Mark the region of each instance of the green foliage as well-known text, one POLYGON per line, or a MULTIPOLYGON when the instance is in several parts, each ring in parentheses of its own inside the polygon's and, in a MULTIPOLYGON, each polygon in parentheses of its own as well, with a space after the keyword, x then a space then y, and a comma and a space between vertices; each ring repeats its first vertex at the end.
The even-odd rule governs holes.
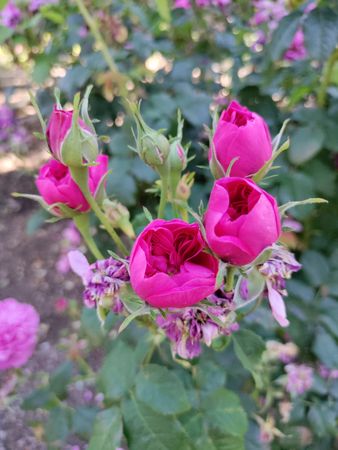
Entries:
POLYGON ((114 406, 99 413, 96 417, 91 438, 89 442, 88 450, 110 450, 119 446, 122 436, 122 424, 121 417, 119 409, 114 406))

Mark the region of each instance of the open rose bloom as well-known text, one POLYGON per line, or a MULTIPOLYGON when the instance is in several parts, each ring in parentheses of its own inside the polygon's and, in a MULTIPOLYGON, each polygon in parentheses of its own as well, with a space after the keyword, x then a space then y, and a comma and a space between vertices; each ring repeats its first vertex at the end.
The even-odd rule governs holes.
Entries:
POLYGON ((179 219, 170 221, 156 220, 148 225, 138 238, 134 245, 130 260, 131 282, 133 288, 139 296, 153 306, 162 308, 190 306, 205 298, 216 290, 216 277, 218 269, 218 261, 212 256, 206 252, 206 245, 197 224, 189 224, 179 219))

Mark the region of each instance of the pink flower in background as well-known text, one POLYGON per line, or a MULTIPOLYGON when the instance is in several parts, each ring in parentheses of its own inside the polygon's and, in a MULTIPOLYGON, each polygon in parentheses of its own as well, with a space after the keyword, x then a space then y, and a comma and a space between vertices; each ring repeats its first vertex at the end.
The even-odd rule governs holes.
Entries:
POLYGON ((80 246, 81 242, 81 236, 79 232, 73 222, 70 222, 68 226, 63 230, 62 234, 61 249, 61 253, 56 263, 56 268, 59 273, 64 274, 69 273, 70 267, 68 256, 68 252, 76 249, 80 246))
MULTIPOLYGON (((70 208, 82 212, 87 212, 90 208, 80 189, 73 180, 68 167, 56 160, 51 159, 40 168, 39 174, 36 180, 36 185, 39 192, 43 199, 48 205, 52 205, 56 203, 60 203, 64 204, 70 208)), ((98 192, 103 180, 108 170, 108 157, 100 154, 96 160, 97 165, 89 167, 89 188, 94 197, 98 192)), ((56 206, 54 209, 55 214, 60 214, 56 206)))
POLYGON ((103 260, 99 260, 90 265, 84 255, 79 251, 71 251, 68 255, 70 265, 73 271, 82 278, 85 289, 83 293, 84 304, 89 308, 93 308, 99 306, 110 307, 113 312, 117 314, 123 311, 123 304, 120 295, 121 288, 129 281, 129 273, 125 264, 111 257, 103 260))
POLYGON ((313 369, 305 364, 289 364, 284 367, 287 373, 287 379, 286 388, 289 393, 296 395, 301 395, 310 389, 313 383, 313 369))
POLYGON ((291 278, 292 273, 299 271, 302 267, 301 264, 296 261, 293 254, 283 247, 278 245, 274 245, 271 256, 269 258, 259 269, 260 273, 266 277, 267 294, 272 311, 272 313, 277 322, 283 327, 289 326, 289 322, 286 317, 286 310, 283 298, 281 297, 287 295, 286 284, 285 280, 291 278))
POLYGON ((54 308, 57 313, 62 313, 66 311, 68 307, 69 304, 67 299, 63 297, 60 297, 55 301, 54 308))
POLYGON ((301 60, 305 58, 307 56, 307 52, 304 43, 304 34, 302 30, 303 29, 298 29, 294 37, 290 46, 284 55, 284 59, 291 61, 301 60))
POLYGON ((157 219, 151 222, 141 233, 134 244, 130 260, 130 273, 132 287, 140 297, 154 307, 167 308, 181 308, 195 304, 212 294, 216 288, 216 277, 218 269, 218 261, 212 256, 206 252, 206 245, 197 224, 189 224, 180 219, 166 220, 157 219))
MULTIPOLYGON (((63 143, 67 137, 71 129, 72 123, 73 111, 68 111, 60 109, 54 104, 54 108, 49 120, 46 132, 46 136, 49 148, 55 159, 62 161, 62 147, 63 143)), ((79 119, 79 123, 81 130, 84 134, 89 136, 93 136, 91 129, 86 125, 82 119, 79 119)))
MULTIPOLYGON (((238 158, 231 170, 231 176, 245 177, 252 175, 260 169, 272 156, 272 146, 270 133, 267 125, 263 118, 256 113, 252 112, 235 101, 232 101, 226 110, 222 111, 213 139, 213 143, 216 157, 225 172, 233 159, 238 158)), ((208 159, 212 161, 212 152, 210 148, 208 159)))
POLYGON ((59 0, 31 0, 30 4, 29 5, 29 11, 34 12, 38 11, 41 7, 46 5, 53 4, 58 4, 59 2, 59 0))
POLYGON ((281 224, 276 200, 252 181, 244 178, 234 177, 226 177, 216 181, 213 187, 205 217, 205 224, 207 241, 211 249, 226 262, 236 265, 246 265, 253 261, 263 250, 277 241, 281 231, 281 224))
POLYGON ((191 7, 191 5, 190 0, 175 0, 174 4, 174 8, 181 9, 190 9, 191 7))
POLYGON ((19 302, 11 297, 0 301, 0 370, 22 367, 31 356, 36 345, 39 323, 39 315, 33 306, 29 304, 19 302))
POLYGON ((338 379, 338 369, 330 369, 323 365, 320 365, 319 368, 319 375, 323 378, 328 380, 331 379, 338 379))
POLYGON ((22 14, 20 9, 15 5, 14 1, 10 0, 5 7, 1 10, 0 14, 0 18, 1 24, 5 27, 13 29, 15 29, 22 19, 22 14))

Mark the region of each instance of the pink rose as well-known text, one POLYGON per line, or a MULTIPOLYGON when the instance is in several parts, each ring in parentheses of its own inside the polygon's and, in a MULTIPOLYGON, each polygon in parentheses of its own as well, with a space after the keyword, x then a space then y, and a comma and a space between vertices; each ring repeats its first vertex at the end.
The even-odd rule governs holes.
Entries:
MULTIPOLYGON (((263 118, 257 114, 240 105, 239 103, 232 101, 226 110, 223 111, 219 120, 213 139, 215 154, 218 161, 223 168, 225 173, 233 158, 239 158, 234 164, 231 171, 231 176, 237 176, 244 177, 252 175, 258 171, 272 156, 272 148, 271 139, 268 127, 263 118)), ((211 160, 212 153, 210 149, 209 156, 209 160, 211 160)))
POLYGON ((251 262, 267 247, 277 241, 281 231, 281 223, 276 200, 270 195, 250 180, 236 177, 226 177, 216 181, 211 193, 205 217, 205 223, 207 240, 211 249, 225 261, 235 265, 244 265, 251 262))
POLYGON ((206 245, 202 237, 198 224, 189 224, 179 219, 174 219, 169 221, 158 219, 150 223, 137 238, 132 251, 130 261, 130 274, 132 287, 140 297, 154 307, 169 308, 167 307, 183 308, 197 303, 213 293, 216 288, 216 277, 218 270, 218 261, 212 256, 206 252, 206 245))
MULTIPOLYGON (((80 212, 86 212, 91 208, 79 188, 72 178, 68 167, 56 160, 52 159, 41 167, 36 182, 37 189, 47 204, 50 205, 57 203, 61 203, 80 212)), ((96 161, 98 165, 89 167, 89 188, 94 197, 98 192, 108 168, 108 156, 104 155, 99 155, 96 161)), ((54 211, 58 215, 59 213, 56 208, 54 211)))
POLYGON ((28 304, 19 302, 11 297, 0 301, 0 370, 4 370, 12 368, 18 368, 25 364, 32 354, 36 345, 39 322, 39 316, 34 307, 28 304))
MULTIPOLYGON (((64 162, 62 152, 63 145, 72 128, 73 111, 67 111, 62 109, 58 109, 55 104, 53 111, 49 119, 46 134, 47 142, 53 157, 59 161, 64 162)), ((87 141, 92 143, 93 147, 97 146, 96 137, 91 130, 81 118, 78 121, 83 137, 83 144, 87 141)))

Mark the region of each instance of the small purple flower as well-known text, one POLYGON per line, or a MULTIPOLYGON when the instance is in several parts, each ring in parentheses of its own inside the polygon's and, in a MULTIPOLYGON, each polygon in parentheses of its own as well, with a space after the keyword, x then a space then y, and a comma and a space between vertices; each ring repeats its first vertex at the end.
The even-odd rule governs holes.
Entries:
POLYGON ((179 9, 190 9, 191 7, 191 5, 190 0, 175 0, 174 4, 174 8, 179 9))
POLYGON ((297 272, 301 269, 301 265, 295 259, 293 254, 283 247, 279 245, 274 245, 272 253, 270 257, 259 269, 260 273, 266 278, 267 294, 269 300, 273 315, 276 320, 282 327, 286 327, 289 323, 286 317, 286 308, 282 297, 287 295, 285 280, 290 278, 293 272, 297 272))
POLYGON ((111 257, 107 259, 97 261, 90 265, 83 254, 78 251, 70 251, 68 255, 70 265, 73 271, 82 278, 85 287, 83 295, 84 304, 89 308, 93 308, 98 305, 107 307, 107 304, 115 314, 117 314, 123 311, 123 304, 120 297, 120 290, 129 280, 129 274, 125 264, 111 257))
POLYGON ((22 19, 22 14, 20 9, 15 5, 14 1, 10 0, 0 13, 0 17, 1 23, 3 26, 8 28, 15 29, 22 19))
POLYGON ((300 395, 304 393, 310 389, 313 383, 313 369, 305 364, 296 365, 298 364, 289 364, 284 367, 287 373, 287 377, 286 388, 288 392, 294 395, 300 395))
POLYGON ((319 375, 323 378, 328 380, 331 379, 338 379, 338 369, 330 369, 323 365, 320 365, 319 368, 319 375))
POLYGON ((209 302, 214 303, 203 308, 199 307, 191 307, 178 310, 172 310, 166 317, 158 316, 156 320, 159 327, 163 329, 172 345, 172 352, 185 359, 191 359, 197 357, 201 352, 201 342, 210 347, 213 340, 221 335, 228 335, 238 330, 239 326, 234 320, 234 316, 231 315, 232 309, 232 295, 220 290, 208 298, 209 302), (221 323, 225 324, 222 327, 221 323))

